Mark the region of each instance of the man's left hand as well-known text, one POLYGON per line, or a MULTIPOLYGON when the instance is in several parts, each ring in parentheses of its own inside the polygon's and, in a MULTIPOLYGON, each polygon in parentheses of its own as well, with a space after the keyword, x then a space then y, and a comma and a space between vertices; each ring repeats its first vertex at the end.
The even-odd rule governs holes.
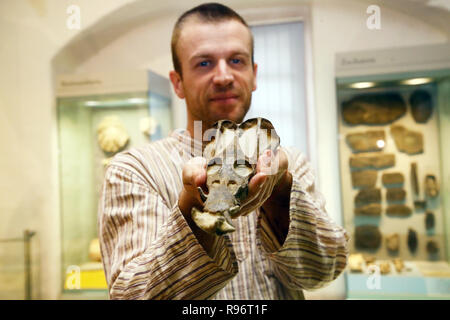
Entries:
POLYGON ((249 180, 249 193, 247 198, 243 204, 242 204, 239 216, 245 216, 259 207, 269 199, 275 199, 289 197, 290 195, 290 188, 292 181, 292 177, 288 170, 288 157, 281 147, 274 151, 267 150, 259 157, 256 169, 256 174, 249 180))

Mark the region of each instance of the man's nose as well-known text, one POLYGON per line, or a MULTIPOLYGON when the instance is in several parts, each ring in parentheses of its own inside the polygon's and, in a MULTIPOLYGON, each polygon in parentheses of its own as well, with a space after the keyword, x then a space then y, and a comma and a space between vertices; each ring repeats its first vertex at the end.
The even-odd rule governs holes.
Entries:
POLYGON ((230 69, 225 60, 220 60, 215 69, 214 79, 213 80, 214 84, 218 85, 219 86, 226 86, 233 82, 234 78, 232 73, 230 69))

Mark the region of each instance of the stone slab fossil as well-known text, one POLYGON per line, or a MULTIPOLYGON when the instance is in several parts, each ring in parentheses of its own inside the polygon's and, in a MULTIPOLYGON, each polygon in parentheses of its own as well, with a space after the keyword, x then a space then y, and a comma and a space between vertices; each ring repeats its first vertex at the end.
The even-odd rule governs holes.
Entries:
POLYGON ((422 133, 406 129, 401 125, 392 125, 390 131, 395 143, 398 150, 405 153, 412 155, 413 154, 423 153, 424 149, 423 148, 423 137, 422 133))
POLYGON ((380 273, 382 274, 386 274, 390 273, 391 269, 391 265, 390 265, 389 261, 384 261, 379 263, 380 273))
POLYGON ((387 249, 391 252, 398 252, 399 250, 399 248, 400 238, 398 233, 396 233, 386 236, 386 245, 387 249))
POLYGON ((416 252, 418 245, 418 238, 417 233, 414 229, 410 228, 408 228, 407 242, 410 252, 414 254, 416 252))
POLYGON ((374 265, 376 261, 376 256, 373 256, 365 255, 364 258, 366 265, 367 266, 374 265))
POLYGON ((355 208, 354 211, 355 215, 358 216, 364 216, 379 217, 381 214, 381 204, 376 203, 372 203, 370 204, 355 208))
POLYGON ((385 93, 372 93, 362 94, 355 96, 349 100, 342 103, 342 115, 345 122, 351 125, 367 124, 376 125, 381 125, 391 123, 405 114, 407 110, 406 105, 401 95, 395 92, 389 92, 385 93))
POLYGON ((404 259, 398 258, 397 258, 393 260, 394 265, 396 270, 398 273, 402 272, 405 266, 403 260, 404 259))
POLYGON ((355 244, 356 248, 361 249, 376 249, 380 248, 382 236, 380 231, 378 227, 373 225, 362 225, 355 228, 355 244))
POLYGON ((425 217, 425 225, 427 230, 433 229, 435 226, 435 217, 433 212, 429 211, 427 211, 425 217))
POLYGON ((410 172, 411 176, 411 180, 413 191, 416 196, 418 196, 420 192, 418 180, 417 169, 417 164, 418 163, 414 162, 412 164, 411 162, 410 172))
POLYGON ((430 117, 433 111, 433 104, 431 96, 427 91, 420 89, 413 91, 410 97, 409 101, 411 108, 411 112, 414 119, 417 123, 426 123, 430 117))
POLYGON ((368 189, 361 189, 357 194, 355 197, 355 205, 359 206, 362 205, 369 203, 380 203, 381 201, 381 190, 379 189, 374 188, 370 188, 368 189))
POLYGON ((371 155, 355 155, 350 158, 350 167, 353 168, 361 169, 365 168, 370 169, 380 169, 395 166, 395 154, 385 154, 381 154, 371 155))
POLYGON ((388 188, 386 194, 386 198, 388 202, 400 201, 404 201, 406 196, 406 191, 402 188, 388 188))
POLYGON ((351 172, 352 183, 353 187, 358 188, 372 188, 375 186, 377 178, 377 171, 375 170, 364 170, 362 171, 355 171, 351 172))
POLYGON ((200 210, 193 206, 191 214, 194 221, 202 230, 211 234, 221 235, 235 231, 232 219, 238 216, 241 205, 248 195, 248 182, 255 173, 258 157, 267 149, 274 151, 279 147, 280 139, 270 121, 263 118, 252 118, 239 125, 229 120, 220 120, 212 128, 211 140, 206 144, 203 152, 207 162, 207 178, 206 185, 208 190, 206 194, 201 187, 197 188, 204 203, 204 207, 200 210))
POLYGON ((379 151, 384 148, 386 139, 384 130, 369 130, 364 132, 358 132, 347 134, 346 141, 352 150, 352 151, 356 153, 361 152, 366 152, 379 151))
POLYGON ((362 272, 363 270, 364 259, 362 254, 357 254, 350 254, 348 258, 348 265, 351 272, 362 272))
POLYGON ((415 210, 420 211, 421 211, 425 210, 427 206, 426 201, 420 200, 415 200, 414 202, 414 206, 415 210))
POLYGON ((432 198, 436 197, 439 193, 439 188, 436 177, 434 175, 430 174, 427 174, 425 178, 425 192, 427 196, 432 198))
POLYGON ((382 183, 387 187, 389 187, 397 185, 402 185, 404 182, 404 177, 402 173, 394 172, 390 173, 383 173, 382 176, 382 183))
POLYGON ((402 204, 392 204, 387 207, 386 212, 387 215, 397 217, 406 217, 412 214, 412 209, 406 205, 402 204))
POLYGON ((428 240, 426 245, 426 249, 429 254, 434 254, 438 253, 439 249, 439 247, 438 243, 434 240, 428 240))

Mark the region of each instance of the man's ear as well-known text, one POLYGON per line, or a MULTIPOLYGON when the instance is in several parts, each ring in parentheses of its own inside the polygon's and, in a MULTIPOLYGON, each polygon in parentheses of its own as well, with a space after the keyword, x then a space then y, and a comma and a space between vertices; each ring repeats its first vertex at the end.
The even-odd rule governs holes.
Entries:
POLYGON ((174 71, 170 71, 169 76, 173 86, 174 90, 176 94, 180 99, 184 99, 185 98, 183 86, 181 77, 178 72, 174 71))
POLYGON ((255 63, 254 62, 253 69, 254 76, 253 83, 253 87, 252 91, 255 91, 257 87, 257 73, 258 65, 255 63))

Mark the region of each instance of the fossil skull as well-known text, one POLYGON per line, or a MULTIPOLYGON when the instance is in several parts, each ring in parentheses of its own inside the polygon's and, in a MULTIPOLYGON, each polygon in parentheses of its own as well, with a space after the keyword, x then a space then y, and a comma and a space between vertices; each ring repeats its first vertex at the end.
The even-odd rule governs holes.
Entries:
POLYGON ((252 118, 238 125, 231 121, 227 120, 218 121, 212 128, 210 142, 204 147, 204 156, 207 161, 207 178, 206 185, 209 192, 205 193, 201 187, 197 188, 204 203, 203 212, 194 207, 191 213, 194 222, 203 230, 209 233, 220 235, 235 231, 231 220, 239 216, 240 209, 248 194, 248 182, 255 173, 258 158, 264 151, 269 149, 273 151, 279 146, 279 138, 272 124, 264 118, 252 118))

